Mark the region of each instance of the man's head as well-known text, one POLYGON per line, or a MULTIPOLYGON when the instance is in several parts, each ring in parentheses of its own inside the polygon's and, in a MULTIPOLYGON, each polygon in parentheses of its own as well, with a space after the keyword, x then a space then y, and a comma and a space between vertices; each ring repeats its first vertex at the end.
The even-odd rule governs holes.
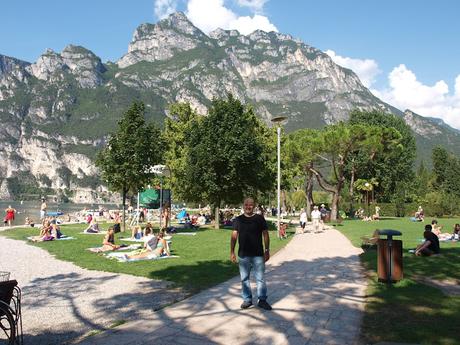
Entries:
POLYGON ((425 231, 427 231, 431 232, 432 230, 432 225, 430 224, 426 224, 425 227, 425 231))
POLYGON ((252 216, 254 211, 255 203, 253 198, 252 198, 249 197, 244 199, 243 208, 244 214, 247 216, 252 216))

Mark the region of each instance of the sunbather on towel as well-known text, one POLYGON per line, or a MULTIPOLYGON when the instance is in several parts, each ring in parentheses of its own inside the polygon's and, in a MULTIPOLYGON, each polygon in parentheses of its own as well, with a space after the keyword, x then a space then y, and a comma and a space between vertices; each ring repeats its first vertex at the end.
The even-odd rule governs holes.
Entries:
POLYGON ((140 226, 138 225, 134 226, 131 228, 132 233, 131 239, 136 239, 138 240, 142 238, 143 236, 143 234, 140 226))
POLYGON ((113 227, 109 227, 108 231, 107 229, 107 233, 104 237, 103 242, 102 251, 109 251, 118 249, 120 246, 115 244, 114 232, 114 228, 113 227))
POLYGON ((84 230, 84 233, 98 233, 100 232, 98 223, 96 219, 94 217, 91 221, 91 222, 88 227, 84 230))
POLYGON ((125 258, 128 259, 154 258, 164 255, 170 256, 170 254, 166 240, 164 238, 164 230, 160 231, 157 237, 153 236, 148 229, 149 233, 146 232, 146 235, 144 241, 144 249, 141 253, 133 255, 126 255, 125 258))
POLYGON ((43 225, 40 230, 40 234, 37 236, 32 237, 31 240, 35 242, 48 241, 52 240, 56 237, 52 236, 52 226, 49 220, 47 220, 43 222, 43 225))

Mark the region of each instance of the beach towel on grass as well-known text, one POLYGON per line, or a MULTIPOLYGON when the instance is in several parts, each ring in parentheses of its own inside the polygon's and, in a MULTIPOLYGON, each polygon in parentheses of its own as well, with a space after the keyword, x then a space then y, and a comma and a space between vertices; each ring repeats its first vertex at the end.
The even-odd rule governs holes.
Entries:
POLYGON ((80 232, 79 234, 92 235, 102 235, 100 234, 104 235, 107 234, 107 231, 101 231, 97 233, 84 232, 80 232))
POLYGON ((142 248, 138 245, 128 245, 130 246, 121 247, 115 250, 116 251, 108 250, 103 250, 103 247, 97 247, 87 248, 86 250, 96 253, 100 253, 104 252, 108 253, 115 252, 130 250, 134 250, 142 248))
POLYGON ((174 235, 186 235, 195 236, 196 234, 196 232, 178 232, 174 235))
MULTIPOLYGON (((144 242, 144 238, 137 239, 135 238, 121 238, 118 240, 123 241, 134 242, 138 242, 142 243, 144 242)), ((167 241, 171 240, 172 236, 164 236, 164 239, 167 241)))
MULTIPOLYGON (((72 240, 76 238, 69 236, 65 236, 65 235, 63 236, 58 239, 54 238, 51 240, 46 240, 48 241, 61 240, 72 240)), ((28 237, 27 238, 27 239, 32 241, 35 236, 30 236, 28 237)), ((46 242, 46 241, 42 241, 42 242, 46 242)))
POLYGON ((138 261, 155 260, 159 260, 173 258, 178 258, 179 256, 172 255, 168 256, 153 257, 153 258, 148 257, 133 259, 127 259, 126 256, 127 255, 129 256, 138 254, 141 252, 139 251, 133 251, 135 252, 128 253, 124 253, 110 252, 106 254, 107 257, 111 259, 115 259, 120 262, 134 262, 138 261))
POLYGON ((137 242, 141 243, 145 241, 141 238, 139 239, 133 238, 120 238, 119 241, 137 242))

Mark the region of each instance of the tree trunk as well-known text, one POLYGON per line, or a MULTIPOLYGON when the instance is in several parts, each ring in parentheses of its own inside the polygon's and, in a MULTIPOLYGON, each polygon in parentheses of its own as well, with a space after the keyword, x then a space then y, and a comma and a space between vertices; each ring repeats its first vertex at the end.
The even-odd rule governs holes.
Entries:
POLYGON ((338 211, 340 195, 340 194, 336 192, 332 194, 334 195, 333 196, 331 208, 331 221, 337 221, 338 219, 338 211))
POLYGON ((355 173, 355 169, 353 166, 351 172, 351 177, 349 190, 350 200, 350 211, 349 209, 350 218, 354 217, 354 189, 355 173))
POLYGON ((219 229, 220 221, 220 214, 219 216, 220 210, 219 206, 216 206, 215 209, 215 228, 216 230, 219 229))
POLYGON ((307 218, 311 216, 312 209, 314 204, 313 195, 313 175, 310 170, 307 180, 306 188, 305 193, 306 191, 306 210, 307 218))

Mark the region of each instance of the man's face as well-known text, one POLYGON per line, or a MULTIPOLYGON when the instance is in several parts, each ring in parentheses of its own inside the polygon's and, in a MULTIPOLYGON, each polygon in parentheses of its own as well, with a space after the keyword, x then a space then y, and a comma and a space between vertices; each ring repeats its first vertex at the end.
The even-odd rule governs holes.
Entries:
POLYGON ((254 200, 253 200, 249 198, 245 200, 243 205, 244 213, 248 215, 251 215, 253 213, 255 205, 254 200))

